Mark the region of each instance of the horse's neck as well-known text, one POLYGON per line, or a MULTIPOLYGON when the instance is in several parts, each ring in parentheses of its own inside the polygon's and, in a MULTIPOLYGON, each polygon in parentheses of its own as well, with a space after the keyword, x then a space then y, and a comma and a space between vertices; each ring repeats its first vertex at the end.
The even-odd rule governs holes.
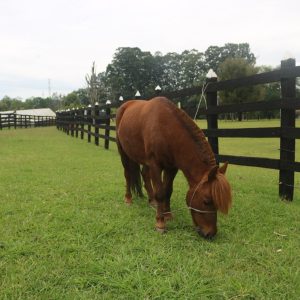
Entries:
POLYGON ((195 152, 196 153, 192 152, 188 155, 182 156, 177 163, 187 180, 190 187, 190 188, 198 184, 206 173, 208 172, 211 167, 211 166, 201 160, 201 156, 199 153, 195 152))
POLYGON ((187 124, 183 127, 187 130, 186 134, 182 134, 180 141, 176 139, 176 155, 175 153, 177 167, 182 170, 184 174, 187 179, 190 186, 191 187, 200 182, 202 178, 212 167, 216 165, 216 160, 211 148, 202 131, 189 119, 183 116, 182 122, 187 124))

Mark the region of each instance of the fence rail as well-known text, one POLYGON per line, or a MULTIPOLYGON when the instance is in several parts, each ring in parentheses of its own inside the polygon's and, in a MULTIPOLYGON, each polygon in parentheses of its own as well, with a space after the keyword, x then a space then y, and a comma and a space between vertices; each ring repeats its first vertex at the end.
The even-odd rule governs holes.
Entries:
MULTIPOLYGON (((288 200, 292 200, 294 191, 294 172, 300 172, 300 162, 295 162, 295 139, 300 139, 300 128, 295 128, 296 109, 300 109, 300 99, 296 99, 296 77, 300 77, 300 66, 296 66, 295 59, 289 59, 281 62, 281 69, 269 72, 246 77, 218 82, 216 78, 208 79, 205 86, 191 88, 162 94, 164 96, 171 98, 176 98, 201 94, 204 90, 207 102, 207 108, 203 108, 199 110, 198 115, 205 115, 207 119, 207 129, 203 131, 206 135, 218 162, 223 162, 227 161, 232 164, 273 169, 279 170, 279 195, 288 200), (273 159, 262 157, 251 157, 228 155, 223 155, 219 153, 219 138, 234 138, 238 137, 255 138, 280 138, 280 159, 273 159), (255 85, 272 83, 274 82, 280 82, 281 88, 281 99, 270 101, 266 101, 252 102, 228 105, 218 105, 217 96, 217 92, 222 90, 255 85), (218 129, 218 115, 226 113, 238 113, 256 111, 263 111, 280 110, 280 127, 260 128, 218 129)), ((115 126, 111 126, 111 119, 116 117, 111 112, 112 106, 104 106, 100 107, 97 105, 93 107, 62 112, 57 113, 57 128, 73 136, 78 137, 78 132, 80 132, 82 140, 86 134, 89 143, 93 135, 95 144, 99 146, 99 138, 105 139, 105 148, 108 149, 110 141, 115 141, 115 138, 110 136, 111 131, 116 130, 115 126), (99 134, 99 129, 104 130, 103 134, 99 134)))
POLYGON ((0 130, 4 129, 5 128, 11 129, 12 128, 16 129, 19 128, 38 127, 43 126, 54 126, 56 121, 56 117, 48 116, 43 116, 27 115, 12 113, 0 113, 0 130))
POLYGON ((116 131, 116 126, 111 125, 111 120, 115 118, 115 114, 111 113, 111 108, 115 107, 112 105, 104 105, 100 106, 97 104, 93 106, 94 107, 90 106, 85 108, 75 109, 57 112, 57 116, 56 125, 58 129, 63 131, 68 135, 74 136, 78 138, 80 133, 80 138, 84 140, 85 134, 87 137, 87 141, 90 143, 93 137, 95 145, 99 146, 99 139, 103 139, 105 149, 109 149, 109 141, 115 142, 117 140, 111 136, 111 131, 116 131))

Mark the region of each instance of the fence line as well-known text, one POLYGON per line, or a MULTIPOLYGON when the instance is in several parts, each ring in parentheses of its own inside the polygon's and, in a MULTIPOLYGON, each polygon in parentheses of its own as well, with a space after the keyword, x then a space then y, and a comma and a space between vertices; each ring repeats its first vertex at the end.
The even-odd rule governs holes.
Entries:
POLYGON ((78 138, 80 133, 80 138, 84 139, 85 134, 87 136, 87 140, 90 144, 93 136, 94 140, 94 144, 99 146, 99 139, 103 139, 105 149, 109 149, 109 142, 111 141, 115 142, 117 140, 111 136, 111 131, 115 131, 116 127, 111 125, 111 119, 115 118, 115 114, 112 114, 111 111, 112 105, 105 105, 99 106, 97 103, 96 105, 78 109, 75 109, 57 112, 56 125, 58 129, 63 131, 68 135, 78 138))
MULTIPOLYGON (((295 162, 295 139, 300 139, 300 128, 295 128, 296 109, 300 109, 300 99, 296 99, 296 77, 300 77, 300 66, 296 66, 295 59, 289 59, 281 62, 281 69, 273 71, 241 78, 217 82, 217 78, 211 78, 206 81, 207 86, 205 90, 207 104, 207 108, 200 108, 198 115, 206 115, 207 121, 207 130, 204 130, 210 144, 218 162, 223 162, 227 161, 232 164, 257 167, 267 168, 279 170, 279 196, 288 200, 292 200, 294 191, 294 172, 300 172, 300 162, 295 162), (223 155, 219 153, 219 137, 229 138, 241 137, 260 138, 280 138, 280 159, 274 159, 258 157, 251 157, 228 155, 223 155), (218 105, 217 100, 217 92, 221 90, 226 90, 246 86, 276 82, 280 81, 281 89, 281 99, 270 101, 248 102, 248 103, 225 105, 218 105), (255 111, 267 111, 280 109, 281 113, 280 127, 260 128, 218 129, 218 115, 226 113, 237 113, 255 111)), ((74 136, 74 129, 81 132, 81 140, 87 134, 88 142, 91 142, 91 136, 95 137, 95 144, 99 146, 99 138, 105 139, 105 148, 108 149, 110 140, 116 142, 115 138, 110 136, 110 132, 115 130, 115 126, 111 126, 110 120, 116 116, 111 113, 111 105, 100 106, 96 105, 93 107, 66 111, 57 113, 57 128, 65 132, 74 136), (99 134, 99 129, 105 129, 105 134, 99 134)), ((200 86, 167 93, 161 93, 161 95, 171 98, 178 98, 202 93, 204 87, 200 86)))
POLYGON ((16 129, 19 128, 38 127, 45 126, 54 126, 56 121, 56 117, 50 116, 43 116, 27 115, 12 113, 1 113, 0 111, 0 130, 4 129, 5 128, 11 129, 12 128, 16 129))

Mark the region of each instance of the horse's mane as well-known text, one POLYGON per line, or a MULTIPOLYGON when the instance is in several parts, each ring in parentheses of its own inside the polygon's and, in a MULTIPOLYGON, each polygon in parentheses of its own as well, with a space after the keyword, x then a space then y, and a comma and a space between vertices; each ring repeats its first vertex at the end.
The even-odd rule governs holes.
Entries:
POLYGON ((231 188, 226 178, 223 174, 219 173, 217 173, 215 178, 212 182, 211 184, 212 198, 217 209, 221 211, 222 213, 227 214, 230 207, 231 207, 232 197, 231 192, 231 188))
POLYGON ((208 165, 209 166, 215 166, 216 162, 215 157, 209 144, 203 132, 187 114, 182 110, 177 108, 171 101, 166 98, 161 98, 164 99, 168 106, 186 130, 187 132, 195 143, 200 151, 201 157, 204 163, 208 165))

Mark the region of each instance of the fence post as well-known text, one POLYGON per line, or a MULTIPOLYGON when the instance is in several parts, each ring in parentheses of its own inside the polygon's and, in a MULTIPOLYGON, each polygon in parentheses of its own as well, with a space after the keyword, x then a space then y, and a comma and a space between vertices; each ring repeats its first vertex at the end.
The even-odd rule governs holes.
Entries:
POLYGON ((77 139, 78 137, 78 130, 79 124, 78 126, 79 119, 79 115, 78 113, 79 111, 77 107, 74 112, 75 128, 75 135, 77 139))
POLYGON ((85 111, 86 111, 84 108, 80 110, 81 115, 80 113, 81 127, 81 133, 80 135, 81 139, 84 139, 84 129, 85 115, 85 111))
POLYGON ((14 127, 16 130, 17 126, 16 117, 16 113, 14 113, 14 127))
POLYGON ((109 149, 109 145, 110 129, 111 112, 111 109, 108 103, 106 110, 105 109, 106 113, 106 118, 105 122, 106 126, 105 131, 105 149, 109 149))
POLYGON ((58 121, 57 121, 59 125, 60 130, 64 132, 65 134, 65 111, 63 111, 61 110, 58 115, 58 121))
POLYGON ((94 126, 95 141, 95 145, 99 146, 99 126, 98 128, 99 124, 99 106, 98 102, 96 102, 94 108, 93 122, 94 126))
POLYGON ((92 116, 91 118, 92 108, 90 104, 89 103, 87 110, 87 114, 88 130, 88 143, 92 142, 91 141, 91 130, 92 116))
MULTIPOLYGON (((206 91, 207 108, 217 106, 217 91, 213 91, 213 92, 208 91, 207 93, 206 91)), ((217 114, 215 115, 207 115, 207 126, 208 130, 211 129, 218 129, 218 116, 217 114)), ((208 137, 208 140, 212 149, 213 153, 217 156, 219 154, 219 150, 218 137, 208 137)), ((208 85, 213 82, 217 82, 217 77, 210 77, 212 78, 207 78, 206 83, 208 85)), ((218 160, 217 158, 217 163, 219 163, 218 160)))
POLYGON ((70 116, 71 136, 74 137, 74 129, 75 115, 75 111, 73 107, 70 111, 70 116))
POLYGON ((56 111, 56 123, 55 124, 57 129, 60 130, 59 120, 60 114, 60 112, 56 111))
MULTIPOLYGON (((291 201, 293 200, 294 188, 294 170, 284 170, 280 169, 279 174, 279 193, 280 197, 285 199, 291 201)), ((280 139, 280 162, 295 162, 295 139, 281 136, 280 139)), ((284 101, 288 101, 296 98, 296 78, 281 78, 281 96, 284 101)), ((296 119, 295 109, 281 109, 281 126, 282 132, 287 129, 295 128, 295 117, 296 119)), ((295 59, 288 59, 281 62, 281 69, 295 67, 296 63, 295 59)))
POLYGON ((66 114, 66 132, 68 136, 70 133, 70 109, 67 109, 66 114))
POLYGON ((1 119, 2 116, 0 112, 0 130, 2 130, 2 117, 1 119))

